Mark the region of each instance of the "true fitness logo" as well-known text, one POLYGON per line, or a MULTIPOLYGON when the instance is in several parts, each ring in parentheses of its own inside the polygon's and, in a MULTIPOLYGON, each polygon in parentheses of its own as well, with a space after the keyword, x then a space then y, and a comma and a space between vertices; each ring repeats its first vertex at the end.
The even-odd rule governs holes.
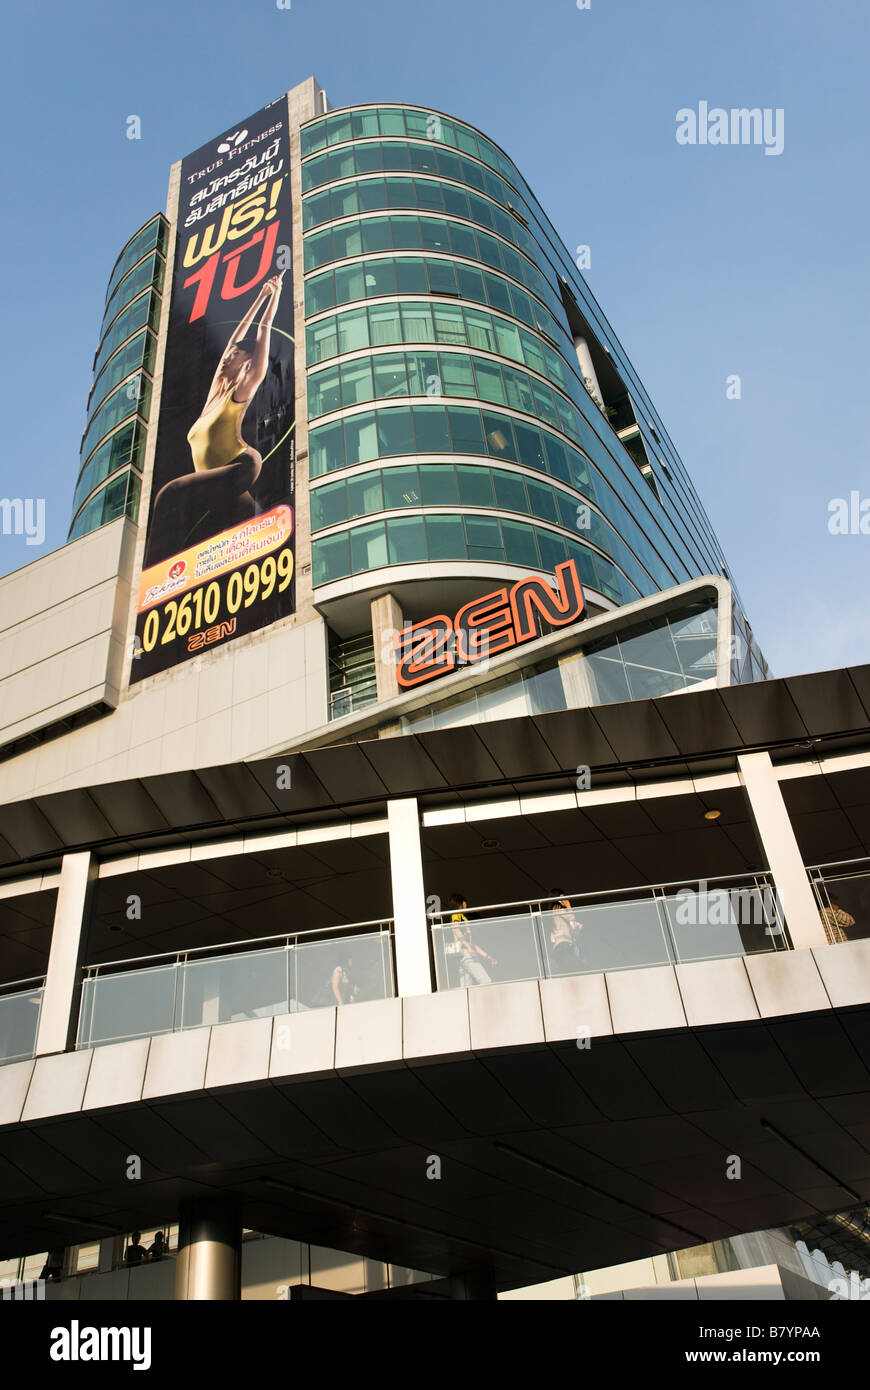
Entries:
POLYGON ((218 153, 226 153, 242 144, 247 137, 248 133, 247 129, 243 129, 230 135, 218 145, 217 149, 218 153))

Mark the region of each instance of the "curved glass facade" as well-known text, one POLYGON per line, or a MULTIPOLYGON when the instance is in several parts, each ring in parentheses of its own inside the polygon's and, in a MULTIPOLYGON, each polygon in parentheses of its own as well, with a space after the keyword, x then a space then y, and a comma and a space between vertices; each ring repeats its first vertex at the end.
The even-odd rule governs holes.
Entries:
MULTIPOLYGON (((318 487, 311 492, 311 527, 314 535, 360 517, 410 508, 457 507, 464 514, 470 509, 483 509, 531 517, 560 526, 576 539, 579 531, 598 550, 612 558, 631 580, 639 595, 655 593, 656 586, 608 521, 589 503, 577 501, 576 492, 532 477, 518 468, 482 468, 478 463, 454 465, 440 462, 429 464, 409 464, 365 471, 318 487)), ((592 489, 585 487, 587 497, 592 489)))
POLYGON ((727 574, 720 546, 665 428, 609 324, 523 177, 503 152, 472 127, 426 108, 372 105, 339 111, 306 124, 301 131, 303 232, 314 582, 316 586, 371 569, 445 558, 553 569, 556 554, 578 553, 590 587, 619 604, 707 573, 727 574), (417 506, 426 514, 349 526, 353 518, 417 506), (430 507, 461 507, 462 515, 432 515, 430 507), (559 528, 561 533, 520 520, 520 513, 559 528), (471 506, 512 515, 467 516, 471 506), (378 462, 405 455, 406 464, 380 468, 378 462), (404 537, 414 536, 415 555, 409 560, 404 537), (548 473, 553 482, 536 481, 533 473, 548 473), (346 471, 343 481, 317 481, 346 471))
POLYGON ((425 514, 382 520, 358 526, 312 542, 312 566, 315 586, 328 584, 354 575, 391 566, 425 564, 447 561, 484 562, 517 565, 521 570, 552 570, 567 559, 575 558, 583 585, 604 594, 616 604, 634 602, 641 595, 611 562, 581 542, 552 529, 519 520, 509 520, 494 515, 442 514, 429 511, 425 514))
POLYGON ((159 213, 135 233, 122 251, 109 278, 99 346, 94 359, 94 380, 89 397, 87 419, 80 450, 80 467, 73 500, 73 515, 68 539, 73 540, 124 515, 136 519, 156 347, 168 230, 167 220, 159 213))

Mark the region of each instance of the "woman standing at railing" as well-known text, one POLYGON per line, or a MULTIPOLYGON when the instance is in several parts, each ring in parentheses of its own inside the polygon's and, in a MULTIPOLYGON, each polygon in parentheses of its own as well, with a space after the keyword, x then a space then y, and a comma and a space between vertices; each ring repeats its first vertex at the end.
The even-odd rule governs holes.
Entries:
POLYGON ((450 920, 453 926, 454 946, 459 957, 459 987, 468 987, 474 984, 491 984, 491 978, 481 961, 484 960, 493 965, 497 964, 496 960, 481 947, 473 941, 471 927, 465 911, 468 905, 464 896, 460 894, 452 894, 448 901, 448 905, 452 910, 450 920))
POLYGON ((582 924, 577 921, 569 898, 563 894, 557 894, 549 905, 549 909, 552 914, 550 925, 549 938, 552 949, 553 973, 558 975, 576 973, 582 959, 579 933, 582 929, 582 924))

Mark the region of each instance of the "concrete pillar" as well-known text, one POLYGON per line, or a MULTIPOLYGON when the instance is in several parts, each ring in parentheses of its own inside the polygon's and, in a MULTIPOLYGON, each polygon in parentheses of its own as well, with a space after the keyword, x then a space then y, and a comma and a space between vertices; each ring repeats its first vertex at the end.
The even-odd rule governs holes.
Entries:
POLYGON ((564 654, 557 659, 567 706, 570 709, 587 708, 598 703, 597 681, 583 652, 576 651, 564 654))
POLYGON ((579 335, 574 338, 574 344, 582 376, 592 388, 601 406, 605 405, 604 400, 591 355, 586 339, 579 335))
POLYGON ((769 867, 794 947, 799 948, 827 945, 827 939, 816 901, 770 757, 766 751, 738 756, 739 772, 748 796, 756 830, 769 867))
POLYGON ((68 854, 63 857, 51 941, 46 979, 35 1051, 37 1056, 64 1051, 75 1044, 81 986, 81 972, 91 897, 97 873, 96 862, 89 851, 68 854))
POLYGON ((397 600, 392 594, 385 594, 371 601, 371 618, 376 678, 377 698, 380 703, 396 697, 399 693, 395 662, 393 658, 392 634, 403 627, 403 616, 397 600))
POLYGON ((179 1215, 179 1230, 175 1280, 175 1300, 208 1301, 240 1300, 241 1295, 241 1217, 237 1201, 231 1196, 196 1199, 183 1204, 179 1215))
POLYGON ((399 995, 419 995, 433 992, 422 863, 418 804, 415 798, 388 800, 389 849, 395 936, 396 970, 399 995))

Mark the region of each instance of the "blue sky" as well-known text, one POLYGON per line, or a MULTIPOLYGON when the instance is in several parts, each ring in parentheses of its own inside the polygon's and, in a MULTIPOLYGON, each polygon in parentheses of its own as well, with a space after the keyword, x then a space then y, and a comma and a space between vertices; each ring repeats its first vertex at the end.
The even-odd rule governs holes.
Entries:
MULTIPOLYGON (((284 10, 273 0, 112 3, 6 0, 0 31, 5 59, 2 105, 6 216, 3 225, 3 376, 7 412, 0 495, 46 497, 46 550, 65 541, 106 279, 122 243, 165 199, 169 164, 314 72, 334 104, 405 99, 456 114, 484 130, 517 162, 568 246, 591 246, 588 280, 659 409, 714 523, 759 640, 777 675, 870 660, 870 607, 866 600, 870 535, 831 535, 828 501, 870 491, 865 419, 868 372, 868 206, 866 56, 870 49, 870 9, 864 0, 730 0, 592 0, 588 11, 569 0, 446 0, 435 6, 371 0, 295 0, 284 10), (772 158, 759 146, 678 146, 675 113, 702 101, 712 106, 784 109, 784 151, 772 158), (741 376, 742 399, 725 399, 728 375, 741 376), (142 139, 126 139, 127 116, 141 117, 142 139)), ((22 538, 0 536, 0 574, 36 558, 22 538)))

